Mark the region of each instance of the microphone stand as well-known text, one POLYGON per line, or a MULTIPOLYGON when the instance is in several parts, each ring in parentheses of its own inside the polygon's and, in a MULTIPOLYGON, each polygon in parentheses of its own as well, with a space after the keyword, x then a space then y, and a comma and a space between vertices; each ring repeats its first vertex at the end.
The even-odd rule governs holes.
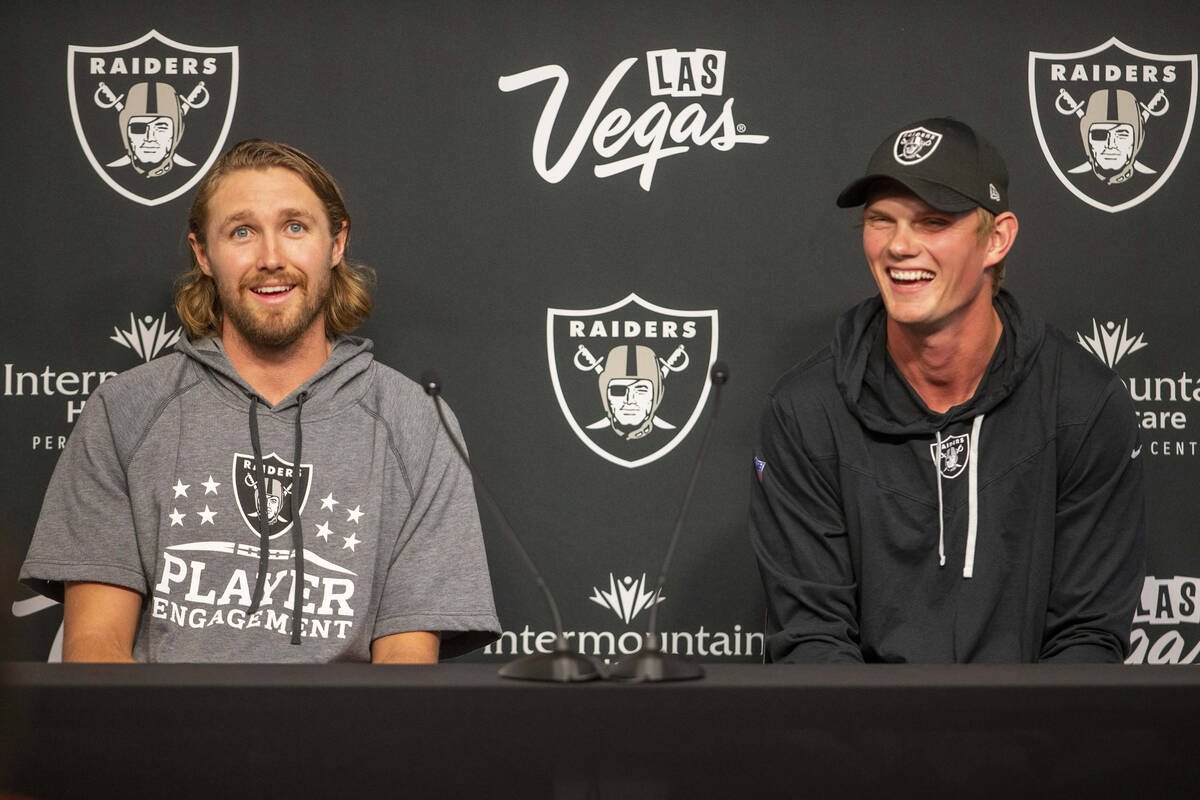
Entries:
POLYGON ((442 383, 434 373, 428 372, 421 377, 421 383, 426 393, 432 398, 443 428, 458 454, 472 476, 481 495, 500 523, 501 528, 517 551, 525 566, 542 592, 551 612, 557 637, 551 652, 533 654, 516 659, 501 667, 498 673, 503 678, 556 682, 577 682, 593 680, 601 677, 600 667, 595 660, 576 652, 566 640, 558 607, 548 587, 480 475, 473 466, 464 448, 454 435, 445 416, 440 396, 442 383))
POLYGON ((716 361, 710 372, 710 378, 715 388, 712 411, 686 490, 681 508, 661 568, 651 608, 647 632, 640 650, 625 657, 607 671, 609 679, 637 682, 655 682, 697 679, 704 676, 703 668, 687 657, 664 651, 657 630, 658 599, 663 588, 673 553, 681 533, 684 519, 692 497, 700 470, 718 414, 721 388, 728 380, 728 368, 722 361, 716 361))

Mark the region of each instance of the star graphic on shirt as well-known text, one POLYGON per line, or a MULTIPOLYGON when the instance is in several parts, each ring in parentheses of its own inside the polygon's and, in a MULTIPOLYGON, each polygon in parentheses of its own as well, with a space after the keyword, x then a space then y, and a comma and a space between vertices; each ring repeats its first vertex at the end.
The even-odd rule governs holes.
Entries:
POLYGON ((213 480, 212 476, 210 475, 207 481, 201 483, 205 488, 205 495, 212 494, 217 494, 217 487, 219 487, 220 483, 213 480))
POLYGON ((326 497, 321 499, 321 506, 322 510, 333 510, 333 506, 334 506, 340 503, 333 498, 332 491, 326 497))
POLYGON ((363 512, 360 511, 360 506, 356 506, 353 510, 348 510, 348 522, 354 522, 357 524, 360 517, 362 516, 363 512))
POLYGON ((318 526, 317 536, 327 542, 328 542, 328 537, 334 532, 329 528, 328 523, 323 523, 318 526))
POLYGON ((169 514, 171 521, 171 526, 179 525, 182 526, 183 520, 185 518, 186 514, 178 512, 176 508, 173 508, 171 514, 169 514))
POLYGON ((182 484, 181 480, 177 479, 177 483, 172 488, 175 493, 174 498, 187 497, 187 491, 190 485, 182 484))
POLYGON ((347 537, 343 537, 345 543, 343 549, 351 549, 353 553, 355 550, 355 546, 362 540, 358 540, 354 533, 347 537))
POLYGON ((215 514, 218 512, 210 510, 207 503, 203 512, 197 512, 201 519, 201 524, 211 524, 215 525, 214 520, 215 514))

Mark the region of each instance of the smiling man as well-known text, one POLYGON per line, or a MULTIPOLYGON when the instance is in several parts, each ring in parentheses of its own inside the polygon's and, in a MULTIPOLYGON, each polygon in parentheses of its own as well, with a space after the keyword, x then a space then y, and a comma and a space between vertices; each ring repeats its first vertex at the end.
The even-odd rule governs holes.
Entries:
POLYGON ((841 316, 832 344, 788 372, 770 393, 755 449, 749 529, 767 596, 767 655, 772 661, 965 662, 1119 662, 1126 656, 1134 606, 1144 577, 1145 525, 1141 448, 1131 400, 1119 377, 1066 336, 1026 313, 1000 284, 1019 225, 1008 205, 1008 174, 994 147, 960 121, 938 118, 914 123, 889 136, 872 155, 865 173, 838 196, 839 207, 861 207, 862 249, 880 293, 841 316))
POLYGON ((221 156, 200 184, 188 218, 191 265, 176 294, 176 309, 189 335, 172 353, 110 380, 91 396, 56 467, 21 576, 33 589, 65 602, 63 656, 67 661, 306 661, 432 662, 494 640, 499 630, 471 481, 419 385, 373 360, 371 341, 347 335, 370 313, 369 270, 345 260, 351 220, 334 179, 309 156, 285 144, 250 139, 221 156))

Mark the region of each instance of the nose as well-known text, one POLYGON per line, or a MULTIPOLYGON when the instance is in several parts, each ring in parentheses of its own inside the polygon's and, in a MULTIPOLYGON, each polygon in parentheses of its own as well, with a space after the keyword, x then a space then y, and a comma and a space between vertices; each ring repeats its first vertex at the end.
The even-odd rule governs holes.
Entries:
POLYGON ((284 260, 282 254, 282 238, 276 233, 268 230, 263 232, 259 240, 260 244, 257 267, 259 270, 272 271, 284 268, 284 260))
POLYGON ((888 243, 888 253, 896 258, 902 258, 914 256, 918 251, 918 245, 912 229, 907 223, 898 222, 894 227, 892 235, 888 243))

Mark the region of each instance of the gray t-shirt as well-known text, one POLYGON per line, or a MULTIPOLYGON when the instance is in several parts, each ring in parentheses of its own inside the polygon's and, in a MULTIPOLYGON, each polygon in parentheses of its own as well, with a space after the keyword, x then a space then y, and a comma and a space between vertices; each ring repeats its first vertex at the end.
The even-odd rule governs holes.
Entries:
POLYGON ((499 631, 471 478, 442 430, 431 402, 414 382, 373 360, 370 341, 340 336, 319 372, 273 408, 259 397, 256 411, 263 465, 261 483, 248 428, 251 399, 259 396, 235 372, 216 339, 180 343, 178 351, 105 382, 90 398, 57 465, 21 574, 24 584, 61 601, 64 581, 102 582, 133 589, 145 598, 133 648, 134 659, 155 662, 304 662, 369 661, 371 640, 393 633, 428 630, 442 633, 441 657, 455 656, 491 641, 499 631), (294 569, 292 493, 299 495, 304 567, 300 646, 291 645, 294 569), (259 612, 247 614, 259 569, 260 514, 266 514, 270 545, 259 612), (302 447, 299 469, 293 464, 298 412, 302 447))

